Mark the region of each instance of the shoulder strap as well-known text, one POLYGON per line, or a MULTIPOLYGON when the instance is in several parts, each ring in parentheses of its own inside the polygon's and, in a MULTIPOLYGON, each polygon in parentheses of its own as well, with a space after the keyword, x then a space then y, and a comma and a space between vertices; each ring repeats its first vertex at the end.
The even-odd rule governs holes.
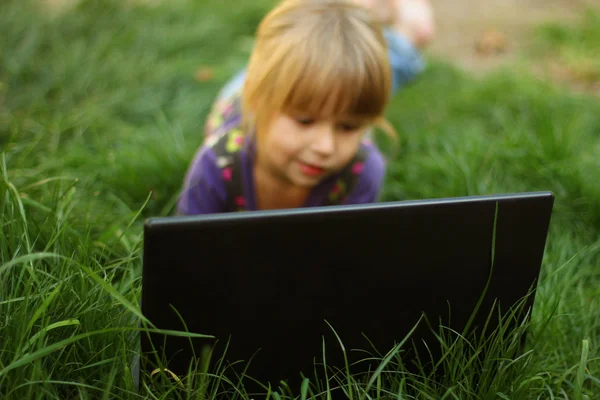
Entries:
POLYGON ((361 145, 358 152, 352 160, 342 171, 337 181, 333 185, 326 201, 326 205, 337 205, 342 204, 347 197, 354 189, 359 180, 367 155, 366 149, 361 145))
POLYGON ((222 133, 212 147, 217 157, 217 162, 222 174, 222 178, 226 185, 227 201, 227 206, 226 210, 229 212, 245 210, 245 203, 243 189, 244 189, 240 151, 243 141, 243 135, 240 129, 235 129, 222 133))
POLYGON ((239 98, 235 95, 226 102, 221 102, 216 105, 207 120, 207 131, 206 144, 212 148, 217 157, 217 162, 222 174, 222 178, 225 182, 226 186, 227 206, 225 210, 229 212, 245 210, 244 188, 240 153, 244 140, 244 135, 240 127, 239 98))

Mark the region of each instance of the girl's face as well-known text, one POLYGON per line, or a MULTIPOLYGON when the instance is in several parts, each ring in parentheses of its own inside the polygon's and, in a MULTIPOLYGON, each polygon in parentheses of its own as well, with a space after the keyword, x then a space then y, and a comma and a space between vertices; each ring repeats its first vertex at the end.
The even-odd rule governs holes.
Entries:
POLYGON ((363 119, 349 117, 343 118, 330 118, 316 117, 299 113, 279 113, 274 116, 267 132, 260 136, 258 150, 258 165, 268 171, 270 175, 280 180, 284 183, 306 188, 312 188, 327 177, 338 172, 349 163, 358 150, 368 122, 363 119))

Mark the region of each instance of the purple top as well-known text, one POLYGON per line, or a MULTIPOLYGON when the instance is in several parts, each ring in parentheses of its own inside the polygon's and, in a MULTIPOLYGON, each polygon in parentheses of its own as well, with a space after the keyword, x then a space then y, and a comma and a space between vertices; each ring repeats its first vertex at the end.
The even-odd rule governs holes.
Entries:
MULTIPOLYGON (((183 215, 216 213, 225 212, 226 202, 226 184, 215 153, 211 147, 203 145, 197 153, 187 174, 184 185, 178 205, 178 213, 183 215)), ((354 189, 345 200, 343 204, 350 204, 371 203, 377 201, 385 173, 385 165, 383 157, 374 145, 366 142, 362 144, 367 151, 367 156, 357 184, 354 189)), ((253 173, 253 162, 254 152, 252 146, 244 146, 240 151, 242 166, 243 191, 245 203, 244 205, 247 210, 257 210, 253 173)), ((325 179, 312 190, 303 207, 311 207, 324 205, 327 197, 339 175, 334 175, 325 179)))

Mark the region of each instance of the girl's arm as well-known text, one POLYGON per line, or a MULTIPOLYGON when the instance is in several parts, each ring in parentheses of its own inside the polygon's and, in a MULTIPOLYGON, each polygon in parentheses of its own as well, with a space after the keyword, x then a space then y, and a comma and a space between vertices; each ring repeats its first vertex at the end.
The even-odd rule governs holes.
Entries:
POLYGON ((218 167, 216 157, 210 148, 206 147, 202 147, 196 156, 187 173, 177 206, 177 215, 185 215, 208 214, 224 212, 226 207, 226 189, 225 184, 221 178, 221 169, 218 167))

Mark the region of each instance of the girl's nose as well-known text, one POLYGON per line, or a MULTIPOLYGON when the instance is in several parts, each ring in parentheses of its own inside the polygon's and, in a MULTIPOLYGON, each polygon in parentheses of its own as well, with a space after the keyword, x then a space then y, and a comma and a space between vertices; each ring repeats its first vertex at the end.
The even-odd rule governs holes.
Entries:
POLYGON ((314 139, 312 145, 312 149, 319 154, 324 156, 328 156, 334 153, 335 149, 335 130, 333 125, 329 123, 324 123, 316 130, 314 139))

